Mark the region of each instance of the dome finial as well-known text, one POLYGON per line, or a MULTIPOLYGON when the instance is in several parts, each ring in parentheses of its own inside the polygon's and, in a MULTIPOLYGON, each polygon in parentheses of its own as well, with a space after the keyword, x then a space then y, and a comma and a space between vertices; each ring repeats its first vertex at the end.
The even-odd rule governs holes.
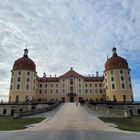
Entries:
POLYGON ((113 56, 117 56, 117 50, 114 46, 112 50, 113 56))
POLYGON ((26 45, 26 49, 24 49, 24 57, 28 57, 28 53, 27 44, 26 45))

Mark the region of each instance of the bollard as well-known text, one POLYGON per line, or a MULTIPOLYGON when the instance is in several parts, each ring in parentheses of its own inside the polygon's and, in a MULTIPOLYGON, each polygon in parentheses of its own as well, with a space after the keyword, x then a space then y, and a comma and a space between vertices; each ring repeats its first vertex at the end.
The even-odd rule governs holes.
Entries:
POLYGON ((131 116, 129 111, 124 111, 124 117, 126 118, 130 118, 131 116))
POLYGON ((107 108, 107 113, 110 114, 110 110, 108 109, 107 108))
POLYGON ((14 115, 14 119, 16 119, 20 117, 18 112, 15 112, 14 115))

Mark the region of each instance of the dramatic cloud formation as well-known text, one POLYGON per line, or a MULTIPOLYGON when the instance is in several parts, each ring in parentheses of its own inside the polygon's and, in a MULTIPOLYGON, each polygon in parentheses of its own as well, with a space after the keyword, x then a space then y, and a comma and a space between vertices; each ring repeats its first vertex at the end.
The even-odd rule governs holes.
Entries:
POLYGON ((138 0, 73 0, 0 0, 0 60, 0 99, 4 99, 8 96, 10 79, 10 71, 12 68, 14 61, 23 55, 23 51, 27 42, 29 50, 29 56, 33 59, 37 66, 37 73, 41 76, 44 71, 49 75, 54 74, 60 75, 67 71, 72 66, 80 73, 84 75, 94 73, 98 70, 102 75, 104 70, 104 65, 107 55, 111 57, 111 50, 114 44, 118 49, 118 54, 121 55, 127 59, 132 70, 132 75, 134 94, 136 99, 140 99, 139 91, 140 83, 139 77, 140 73, 140 48, 139 50, 140 42, 140 1, 138 0))

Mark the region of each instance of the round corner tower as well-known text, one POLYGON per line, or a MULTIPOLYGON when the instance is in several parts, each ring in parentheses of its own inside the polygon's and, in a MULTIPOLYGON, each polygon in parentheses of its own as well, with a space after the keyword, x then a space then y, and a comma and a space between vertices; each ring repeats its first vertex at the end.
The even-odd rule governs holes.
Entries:
POLYGON ((133 93, 132 89, 131 78, 130 71, 131 71, 128 65, 127 60, 117 55, 116 48, 113 48, 112 51, 113 52, 112 57, 107 60, 105 64, 105 76, 106 100, 109 101, 124 101, 122 102, 129 101, 133 101, 133 93))
POLYGON ((16 102, 22 102, 34 100, 35 93, 36 79, 36 66, 34 62, 28 57, 28 50, 26 49, 25 48, 23 57, 20 58, 15 61, 13 67, 11 71, 11 82, 10 86, 9 101, 16 102))

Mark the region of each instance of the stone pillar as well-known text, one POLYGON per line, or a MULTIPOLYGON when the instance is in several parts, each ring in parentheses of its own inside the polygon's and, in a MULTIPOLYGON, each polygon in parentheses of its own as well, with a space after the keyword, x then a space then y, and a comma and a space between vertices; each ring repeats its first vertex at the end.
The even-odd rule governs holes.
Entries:
POLYGON ((131 117, 130 112, 128 111, 124 111, 124 117, 127 118, 131 117))

